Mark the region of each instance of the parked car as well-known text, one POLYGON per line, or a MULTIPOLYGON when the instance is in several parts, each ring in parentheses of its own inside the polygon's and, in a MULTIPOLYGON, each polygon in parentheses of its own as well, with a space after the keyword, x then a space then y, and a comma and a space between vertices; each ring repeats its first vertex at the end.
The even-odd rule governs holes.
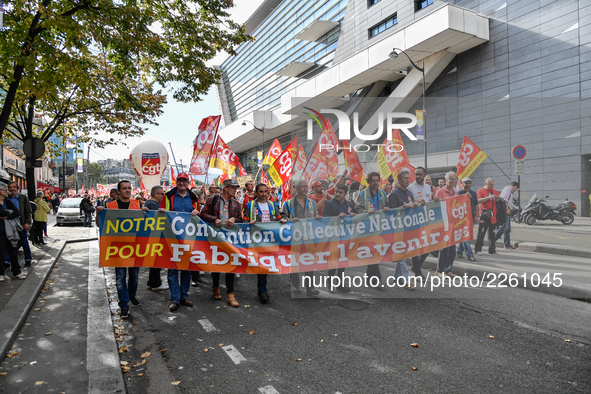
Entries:
POLYGON ((60 226, 63 224, 83 224, 84 216, 80 210, 80 205, 83 198, 75 197, 73 198, 67 198, 62 201, 58 209, 56 216, 56 225, 60 226))

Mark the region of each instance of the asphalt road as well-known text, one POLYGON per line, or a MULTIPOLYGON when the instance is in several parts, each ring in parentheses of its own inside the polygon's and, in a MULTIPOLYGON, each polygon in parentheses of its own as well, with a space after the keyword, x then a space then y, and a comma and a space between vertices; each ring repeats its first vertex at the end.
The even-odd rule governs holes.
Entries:
POLYGON ((190 297, 196 304, 193 308, 182 307, 174 314, 167 310, 169 294, 146 291, 147 272, 142 272, 139 296, 143 306, 133 309, 130 320, 117 322, 120 332, 126 331, 122 345, 128 350, 121 354, 121 360, 128 361, 132 368, 124 375, 128 393, 165 392, 201 393, 295 393, 474 392, 589 392, 591 388, 591 326, 591 304, 561 298, 520 289, 486 290, 448 289, 442 298, 434 299, 427 288, 410 292, 399 289, 386 290, 392 298, 368 298, 346 302, 331 298, 311 299, 290 299, 287 277, 271 277, 269 286, 271 305, 260 305, 256 299, 255 277, 245 276, 239 280, 237 296, 242 306, 231 309, 225 302, 211 300, 209 276, 201 287, 191 290, 190 297))
MULTIPOLYGON (((577 233, 561 231, 566 229, 567 226, 562 225, 565 229, 558 227, 550 231, 545 229, 541 229, 535 225, 528 228, 517 228, 513 227, 511 233, 511 241, 513 244, 517 242, 532 242, 548 244, 558 244, 566 246, 591 248, 589 233, 577 233)), ((503 238, 497 241, 497 246, 502 246, 503 238)))

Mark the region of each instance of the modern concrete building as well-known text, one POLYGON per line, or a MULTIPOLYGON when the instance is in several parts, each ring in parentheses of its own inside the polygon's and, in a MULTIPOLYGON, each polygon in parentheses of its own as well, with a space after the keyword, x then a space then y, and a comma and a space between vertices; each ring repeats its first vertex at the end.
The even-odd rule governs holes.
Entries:
MULTIPOLYGON (((573 0, 553 1, 481 0, 434 1, 392 0, 355 0, 291 1, 267 0, 259 7, 247 22, 247 30, 257 41, 242 45, 235 56, 222 63, 223 78, 218 88, 219 105, 223 116, 222 136, 240 157, 247 170, 256 172, 256 151, 261 149, 264 137, 266 151, 276 137, 284 147, 297 133, 308 154, 313 141, 306 141, 307 116, 303 107, 317 109, 339 109, 352 118, 357 112, 361 133, 368 135, 378 130, 378 113, 409 112, 422 109, 423 73, 402 53, 396 58, 388 57, 395 47, 403 50, 415 64, 424 69, 428 172, 439 175, 456 166, 463 137, 467 136, 490 156, 472 175, 474 188, 480 187, 488 176, 493 176, 499 189, 517 178, 511 150, 514 145, 524 145, 527 150, 521 184, 525 195, 549 196, 550 203, 568 198, 577 204, 579 215, 588 216, 590 211, 591 177, 591 114, 589 98, 591 94, 591 3, 573 0), (252 127, 242 125, 244 119, 265 130, 264 134, 252 127)), ((424 143, 403 137, 406 150, 414 166, 424 165, 424 143)), ((360 155, 367 169, 375 168, 375 151, 360 155)), ((336 116, 326 114, 337 130, 336 116)))

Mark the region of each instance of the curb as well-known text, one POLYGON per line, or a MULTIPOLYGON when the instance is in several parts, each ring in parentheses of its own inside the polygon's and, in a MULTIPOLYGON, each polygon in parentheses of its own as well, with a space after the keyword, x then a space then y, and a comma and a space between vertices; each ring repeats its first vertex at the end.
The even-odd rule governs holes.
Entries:
POLYGON ((18 333, 47 280, 59 257, 68 243, 83 242, 98 239, 96 238, 71 240, 54 242, 51 247, 39 261, 34 270, 27 270, 27 277, 24 282, 16 291, 0 312, 0 330, 3 334, 0 338, 0 360, 4 359, 8 351, 14 342, 18 333), (56 244, 58 251, 55 256, 51 255, 50 254, 56 244))
POLYGON ((554 232, 569 233, 573 233, 577 234, 586 233, 591 234, 591 228, 584 228, 562 225, 562 227, 556 226, 539 226, 535 224, 531 226, 525 224, 512 222, 511 227, 512 229, 533 230, 540 230, 554 232))
POLYGON ((518 250, 528 251, 540 253, 547 253, 552 254, 572 256, 574 257, 591 258, 591 249, 585 248, 564 246, 555 244, 545 244, 529 242, 520 242, 518 245, 518 250))
MULTIPOLYGON (((521 277, 521 273, 514 272, 518 275, 518 283, 515 287, 538 292, 585 302, 591 302, 591 289, 579 286, 567 285, 562 284, 560 287, 553 287, 541 286, 535 287, 527 286, 527 283, 521 277)), ((508 271, 491 268, 484 270, 477 266, 468 267, 465 263, 458 263, 456 259, 453 266, 453 270, 456 275, 462 276, 465 274, 468 276, 476 276, 481 277, 485 274, 491 273, 508 275, 508 271)), ((422 268, 436 270, 437 268, 437 262, 425 261, 422 268)))

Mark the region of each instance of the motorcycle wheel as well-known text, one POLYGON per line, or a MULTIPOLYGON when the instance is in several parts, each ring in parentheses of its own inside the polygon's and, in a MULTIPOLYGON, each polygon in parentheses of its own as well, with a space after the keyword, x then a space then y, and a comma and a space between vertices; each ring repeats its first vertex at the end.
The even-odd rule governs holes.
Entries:
POLYGON ((575 218, 573 213, 569 212, 568 212, 561 218, 561 222, 565 225, 569 225, 573 223, 575 218))
POLYGON ((528 225, 530 225, 530 226, 535 224, 536 220, 535 216, 533 214, 529 214, 524 218, 524 222, 528 225))

